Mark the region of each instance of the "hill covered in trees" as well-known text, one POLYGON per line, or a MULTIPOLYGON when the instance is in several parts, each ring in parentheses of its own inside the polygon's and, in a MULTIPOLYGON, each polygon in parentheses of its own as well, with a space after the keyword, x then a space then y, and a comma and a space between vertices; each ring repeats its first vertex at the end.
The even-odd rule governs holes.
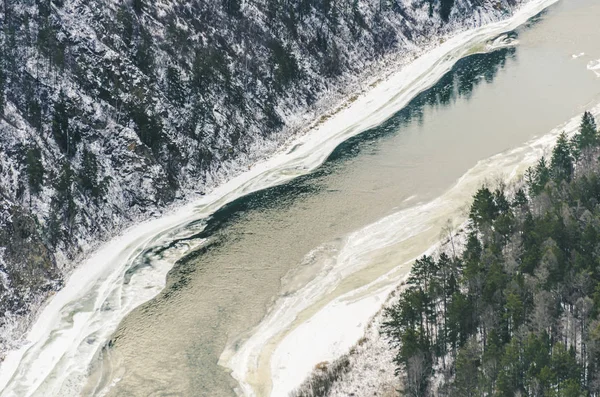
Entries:
POLYGON ((461 254, 455 256, 442 254, 437 258, 425 256, 416 261, 406 287, 397 303, 387 310, 387 319, 382 329, 398 352, 394 362, 403 383, 402 396, 548 396, 575 397, 600 395, 600 135, 592 114, 585 112, 578 133, 570 140, 563 134, 559 137, 550 159, 541 158, 535 167, 529 168, 521 186, 491 188, 483 186, 476 194, 470 209, 468 236, 461 254))
POLYGON ((157 215, 175 201, 201 194, 279 147, 280 143, 332 107, 391 59, 406 60, 453 32, 509 16, 521 0, 292 0, 149 1, 145 0, 5 0, 0 7, 0 314, 0 327, 12 317, 26 314, 60 284, 74 260, 135 221, 157 215))

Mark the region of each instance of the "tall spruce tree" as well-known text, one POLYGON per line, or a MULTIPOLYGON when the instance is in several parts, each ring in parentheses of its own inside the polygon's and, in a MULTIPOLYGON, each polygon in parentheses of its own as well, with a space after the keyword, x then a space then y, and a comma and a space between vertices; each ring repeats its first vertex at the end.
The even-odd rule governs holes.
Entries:
POLYGON ((43 184, 44 168, 42 162, 42 156, 41 152, 39 148, 32 145, 27 151, 26 156, 26 168, 29 186, 31 191, 34 195, 39 193, 43 184))
POLYGON ((152 78, 154 73, 155 63, 154 58, 155 56, 153 46, 153 39, 151 34, 142 24, 139 27, 139 38, 138 38, 136 51, 133 58, 136 65, 144 74, 152 78))
POLYGON ((591 113, 586 111, 582 118, 579 129, 573 139, 573 144, 575 155, 578 157, 587 149, 598 146, 600 142, 600 138, 595 120, 591 113))
POLYGON ((80 175, 79 179, 81 188, 86 192, 89 192, 93 197, 97 197, 101 195, 102 191, 100 184, 98 182, 98 166, 97 159, 96 155, 92 152, 85 148, 82 154, 82 161, 80 175))
POLYGON ((78 135, 74 133, 74 129, 70 126, 70 113, 68 100, 65 94, 61 91, 57 100, 55 101, 54 106, 52 120, 52 132, 55 140, 63 153, 70 157, 75 154, 76 144, 78 140, 78 135))
POLYGON ((563 181, 564 180, 569 181, 573 174, 573 160, 569 143, 565 133, 561 133, 553 150, 550 167, 550 172, 553 179, 557 182, 563 181))
POLYGON ((476 194, 470 211, 470 219, 475 226, 479 226, 483 224, 490 224, 498 214, 498 208, 495 202, 492 192, 486 187, 482 187, 476 194))
POLYGON ((5 99, 4 91, 5 93, 6 75, 4 71, 4 62, 5 54, 4 50, 2 46, 0 46, 0 119, 2 118, 4 114, 5 99))
POLYGON ((185 102, 185 88, 181 78, 181 74, 178 68, 174 65, 169 65, 166 70, 166 89, 168 98, 172 101, 179 106, 183 106, 185 102))

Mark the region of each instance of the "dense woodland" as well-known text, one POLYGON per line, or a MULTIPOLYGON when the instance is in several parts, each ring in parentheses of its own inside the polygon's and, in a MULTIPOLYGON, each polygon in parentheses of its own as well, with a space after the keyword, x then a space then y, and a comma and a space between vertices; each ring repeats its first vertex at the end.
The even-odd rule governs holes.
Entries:
POLYGON ((436 258, 425 256, 416 261, 406 287, 397 303, 387 310, 383 331, 398 351, 395 361, 403 385, 402 396, 532 396, 575 397, 600 395, 600 135, 592 114, 585 113, 577 134, 570 141, 564 134, 560 135, 549 159, 541 158, 535 167, 528 170, 522 183, 516 186, 482 187, 475 195, 470 211, 466 242, 460 254, 445 253, 436 258))

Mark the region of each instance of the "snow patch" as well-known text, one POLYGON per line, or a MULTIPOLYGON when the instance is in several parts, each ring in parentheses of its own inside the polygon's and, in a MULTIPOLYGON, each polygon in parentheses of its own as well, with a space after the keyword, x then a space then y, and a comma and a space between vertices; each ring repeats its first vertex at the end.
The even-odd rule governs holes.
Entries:
POLYGON ((597 77, 600 77, 600 59, 598 60, 590 61, 587 66, 587 69, 593 72, 594 72, 597 77))

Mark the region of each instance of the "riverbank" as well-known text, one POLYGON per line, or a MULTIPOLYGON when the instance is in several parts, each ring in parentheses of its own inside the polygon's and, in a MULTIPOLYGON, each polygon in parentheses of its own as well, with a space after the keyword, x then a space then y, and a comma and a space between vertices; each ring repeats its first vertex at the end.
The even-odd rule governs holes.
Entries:
MULTIPOLYGON (((113 291, 118 290, 124 297, 119 308, 111 313, 88 312, 77 317, 78 323, 68 329, 73 332, 61 334, 65 337, 55 342, 56 352, 68 350, 69 340, 78 342, 91 333, 95 336, 94 342, 86 354, 92 354, 106 336, 105 330, 116 326, 121 318, 140 302, 146 300, 162 288, 164 284, 164 276, 176 258, 181 257, 181 252, 174 252, 154 267, 137 273, 124 286, 121 280, 130 275, 128 270, 141 252, 153 245, 167 244, 171 241, 181 239, 192 220, 202 219, 225 203, 250 192, 285 181, 309 171, 320 164, 334 147, 346 138, 387 117, 424 86, 435 81, 436 77, 444 73, 461 54, 453 54, 457 57, 449 59, 432 71, 434 75, 417 85, 412 87, 391 105, 385 102, 394 92, 385 92, 392 87, 385 86, 372 95, 378 99, 369 103, 369 99, 360 98, 353 102, 361 105, 357 108, 353 106, 341 116, 335 116, 336 124, 326 123, 317 130, 323 134, 326 141, 305 139, 295 142, 296 149, 278 157, 280 160, 257 166, 242 178, 238 178, 199 202, 184 209, 180 214, 155 222, 148 222, 135 229, 138 233, 130 232, 128 237, 111 245, 86 263, 73 277, 74 283, 81 282, 80 286, 66 289, 59 299, 54 300, 53 310, 47 323, 41 322, 32 337, 41 340, 51 332, 44 327, 64 329, 65 324, 59 324, 64 308, 85 296, 93 305, 94 309, 101 308, 113 291), (372 111, 382 105, 386 106, 375 119, 357 120, 361 112, 372 111), (353 128, 341 134, 334 134, 331 130, 342 129, 349 126, 353 128), (344 124, 344 117, 354 124, 344 124), (93 277, 101 280, 100 284, 93 281, 93 277), (96 328, 101 324, 105 327, 101 330, 96 328)), ((52 370, 52 362, 43 366, 42 376, 45 371, 52 370)), ((423 63, 412 72, 422 72, 423 63)), ((409 74, 410 79, 421 75, 409 74)), ((81 366, 75 370, 86 372, 81 366)), ((182 250, 193 249, 193 244, 182 250)), ((43 360, 45 356, 38 355, 38 360, 43 360)), ((79 354, 77 347, 72 352, 79 354)), ((400 81, 400 86, 407 81, 400 81)))
MULTIPOLYGON (((349 264, 357 271, 365 262, 357 262, 342 263, 339 268, 322 275, 302 291, 279 302, 263 322, 245 341, 235 340, 221 358, 221 364, 233 369, 233 374, 242 385, 241 394, 252 394, 256 384, 265 385, 271 378, 273 382, 272 395, 283 395, 299 384, 298 374, 308 374, 317 362, 328 361, 344 352, 362 336, 363 323, 378 309, 390 290, 387 285, 353 307, 336 301, 337 307, 330 310, 340 313, 340 316, 320 310, 329 300, 340 296, 339 290, 332 295, 328 295, 344 277, 353 271, 349 264), (339 326, 336 331, 327 326, 334 317, 339 326), (303 347, 309 345, 312 349, 308 351, 303 347), (344 336, 337 331, 344 329, 344 336)), ((459 58, 481 46, 479 40, 492 38, 523 23, 551 3, 535 3, 509 22, 499 24, 487 31, 470 32, 473 36, 464 35, 455 41, 450 40, 422 58, 431 56, 444 60, 431 62, 430 67, 418 67, 418 71, 428 70, 426 74, 416 75, 418 83, 410 85, 395 100, 411 97, 410 90, 419 91, 429 86, 459 58), (458 46, 460 55, 444 53, 448 48, 457 49, 452 46, 458 46)), ((431 207, 421 206, 409 214, 403 214, 387 221, 401 225, 403 216, 417 217, 422 216, 426 217, 431 207)), ((360 250, 360 237, 374 231, 360 230, 357 234, 356 249, 360 250)), ((378 120, 372 123, 360 125, 361 129, 382 121, 378 120)), ((374 244, 386 244, 386 237, 374 244)), ((355 292, 358 297, 365 294, 365 290, 355 292)), ((354 301, 356 297, 345 296, 347 300, 354 301)), ((347 255, 357 255, 356 251, 349 251, 347 255)), ((408 229, 406 238, 410 238, 412 232, 408 229)), ((389 83, 394 88, 393 77, 389 83)), ((375 231, 381 225, 373 225, 375 231)), ((386 107, 385 101, 380 107, 386 107)))
POLYGON ((3 64, 0 109, 0 247, 0 350, 6 350, 23 335, 23 321, 51 294, 59 290, 75 268, 108 240, 127 232, 130 226, 167 214, 248 169, 251 164, 276 154, 288 140, 306 132, 309 126, 335 112, 340 104, 377 81, 383 70, 406 61, 448 35, 506 16, 520 0, 486 0, 473 5, 470 0, 457 0, 447 21, 443 21, 438 8, 412 0, 402 0, 397 7, 380 7, 379 0, 361 0, 359 9, 348 9, 336 14, 316 6, 299 12, 300 4, 286 4, 275 16, 268 16, 266 1, 246 3, 233 16, 219 3, 198 2, 191 11, 148 3, 134 12, 131 3, 69 0, 49 9, 37 3, 25 8, 9 4, 0 11, 0 19, 12 26, 21 26, 28 20, 46 44, 61 42, 57 55, 62 60, 59 68, 37 42, 21 35, 12 41, 0 31, 0 38, 14 62, 3 64), (129 47, 130 31, 144 32, 145 50, 156 61, 139 63, 129 47), (291 57, 285 80, 275 70, 281 54, 291 57), (49 38, 37 31, 49 17, 55 25, 49 38), (30 114, 24 98, 35 102, 36 118, 30 114), (276 42, 286 48, 280 54, 268 44, 276 42), (200 71, 194 58, 210 61, 200 71), (212 56, 198 50, 203 47, 218 49, 212 56), (227 69, 211 62, 227 58, 227 69), (301 17, 285 23, 287 12, 301 17), (71 186, 66 190, 70 170, 74 175, 71 186), (207 16, 207 23, 193 22, 207 16), (327 53, 337 56, 333 63, 327 53), (180 21, 174 28, 170 21, 180 21))
MULTIPOLYGON (((364 329, 364 335, 342 355, 334 356, 332 360, 319 362, 312 372, 299 388, 294 391, 294 396, 300 397, 319 396, 339 397, 351 395, 359 397, 377 395, 386 396, 396 395, 394 391, 401 387, 400 378, 395 374, 396 366, 392 360, 398 352, 389 343, 388 339, 381 332, 381 326, 386 320, 386 309, 391 308, 397 301, 409 273, 405 273, 387 297, 384 303, 368 322, 364 329), (325 372, 327 368, 333 368, 339 365, 340 360, 344 361, 343 369, 335 376, 328 375, 331 379, 328 392, 324 394, 312 394, 311 382, 320 385, 324 383, 317 380, 327 376, 325 372)), ((554 146, 557 138, 563 131, 570 139, 578 130, 582 115, 578 115, 548 133, 527 143, 521 147, 496 156, 496 160, 521 154, 523 161, 519 167, 520 171, 505 175, 506 179, 498 182, 507 184, 511 189, 522 184, 523 170, 536 164, 541 157, 547 155, 554 146)), ((443 251, 450 256, 459 255, 462 251, 466 242, 464 231, 467 224, 452 232, 452 242, 446 237, 418 256, 429 255, 436 257, 443 251)), ((327 315, 331 324, 340 324, 340 319, 335 317, 335 312, 330 309, 327 315)), ((600 103, 589 110, 596 119, 600 118, 600 103)))

